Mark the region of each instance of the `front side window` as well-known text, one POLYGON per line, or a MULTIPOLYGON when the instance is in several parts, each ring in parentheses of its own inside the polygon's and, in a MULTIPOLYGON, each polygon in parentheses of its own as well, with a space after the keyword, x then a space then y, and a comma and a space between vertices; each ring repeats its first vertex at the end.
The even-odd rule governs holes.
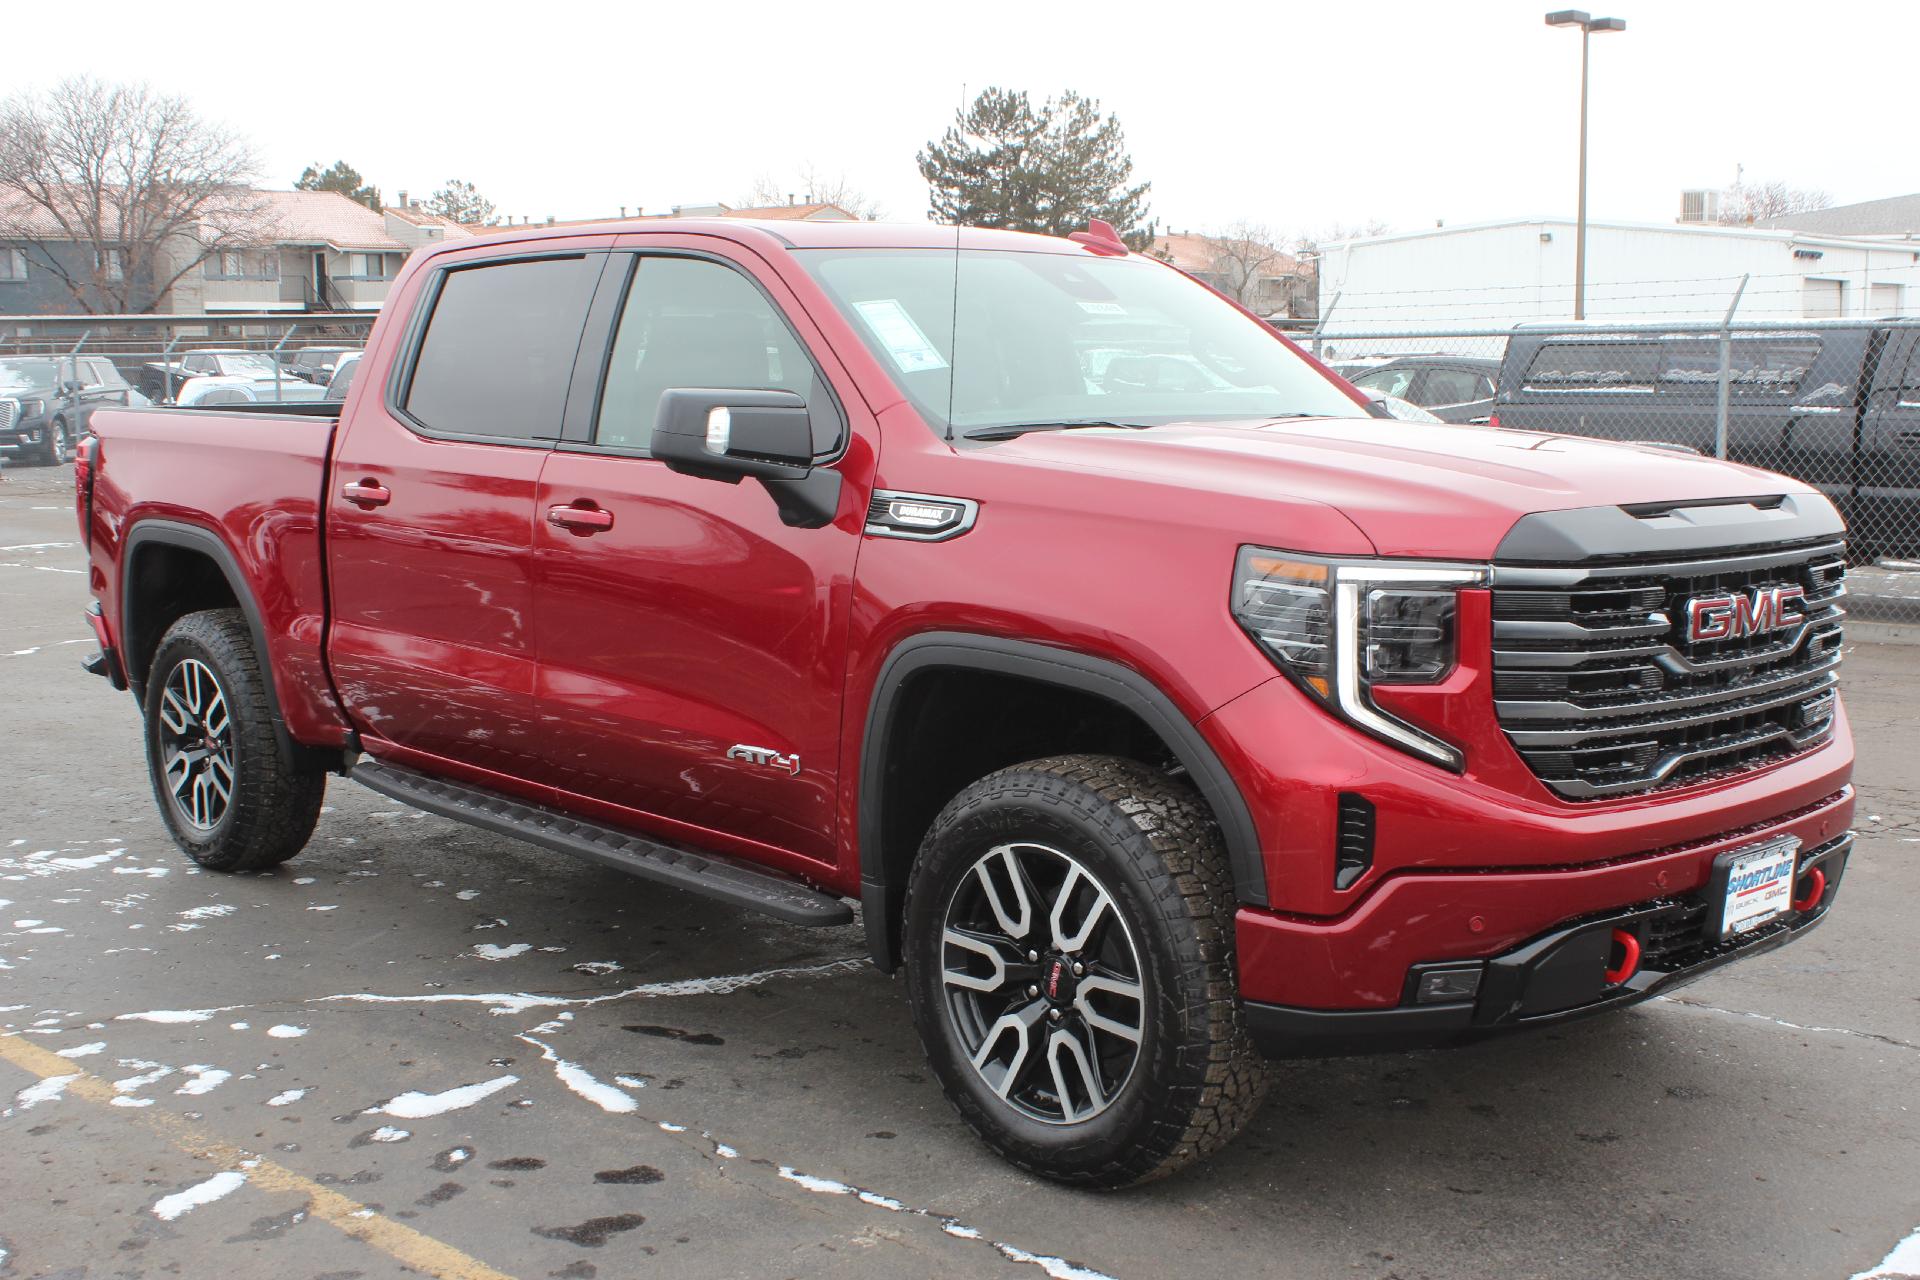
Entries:
POLYGON ((1023 425, 1099 421, 1145 426, 1180 421, 1312 416, 1360 417, 1364 410, 1260 323, 1166 265, 1141 259, 993 250, 895 250, 802 250, 795 253, 930 424, 946 435, 1023 425))
POLYGON ((1378 370, 1353 379, 1354 385, 1379 394, 1406 398, 1417 373, 1417 367, 1403 367, 1378 370))
POLYGON ((571 371, 601 258, 574 256, 524 260, 450 269, 445 274, 420 341, 403 405, 408 416, 429 430, 453 435, 523 439, 552 439, 558 436, 571 371))
MULTIPOLYGON (((799 394, 812 407, 825 407, 825 390, 817 384, 814 365, 773 305, 745 275, 722 264, 700 259, 661 256, 638 258, 610 355, 594 443, 639 451, 649 446, 662 392, 676 388, 783 390, 799 394)), ((831 451, 838 423, 831 412, 815 413, 817 452, 831 451)))

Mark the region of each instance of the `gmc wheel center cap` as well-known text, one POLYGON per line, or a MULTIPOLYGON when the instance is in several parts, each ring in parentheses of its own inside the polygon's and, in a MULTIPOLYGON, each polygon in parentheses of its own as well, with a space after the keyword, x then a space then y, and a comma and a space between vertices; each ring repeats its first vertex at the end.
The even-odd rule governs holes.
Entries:
POLYGON ((1074 997, 1077 987, 1071 964, 1065 957, 1054 955, 1047 958, 1042 967, 1042 990, 1048 1000, 1056 1005, 1070 1004, 1074 997))

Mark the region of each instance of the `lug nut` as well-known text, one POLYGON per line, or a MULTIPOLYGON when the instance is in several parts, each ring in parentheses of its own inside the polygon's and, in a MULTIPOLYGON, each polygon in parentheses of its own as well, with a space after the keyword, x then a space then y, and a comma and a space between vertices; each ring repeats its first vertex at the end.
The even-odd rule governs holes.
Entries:
POLYGON ((1033 950, 1029 950, 1026 955, 1027 961, 1031 963, 1037 962, 1039 958, 1038 952, 1033 950))
POLYGON ((1036 985, 1029 985, 1027 992, 1029 998, 1038 997, 1040 988, 1036 985))
POLYGON ((1063 1016, 1062 1010, 1056 1007, 1049 1010, 1048 1016, 1051 1021, 1059 1022, 1063 1016))
POLYGON ((1073 965, 1072 972, 1076 977, 1085 975, 1085 967, 1083 963, 1077 962, 1073 965))

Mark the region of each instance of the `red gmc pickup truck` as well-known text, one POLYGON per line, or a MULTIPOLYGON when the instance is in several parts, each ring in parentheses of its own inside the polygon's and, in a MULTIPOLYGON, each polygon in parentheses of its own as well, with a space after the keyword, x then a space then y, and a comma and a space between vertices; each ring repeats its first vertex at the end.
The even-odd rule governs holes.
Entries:
POLYGON ((807 925, 847 924, 857 898, 874 963, 901 970, 932 1068, 966 1121, 1017 1165, 1068 1183, 1114 1187, 1164 1174, 1227 1142, 1258 1106, 1271 1058, 1440 1045, 1621 1007, 1801 934, 1830 908, 1850 851, 1852 746, 1836 688, 1846 560, 1841 519, 1813 487, 1754 469, 1647 448, 1515 431, 1379 420, 1351 387, 1227 299, 1094 227, 1069 239, 926 226, 685 220, 515 231, 418 252, 395 284, 346 402, 266 411, 100 410, 76 471, 101 672, 142 707, 153 789, 173 838, 205 868, 259 871, 296 855, 313 831, 330 771, 430 811, 807 925))

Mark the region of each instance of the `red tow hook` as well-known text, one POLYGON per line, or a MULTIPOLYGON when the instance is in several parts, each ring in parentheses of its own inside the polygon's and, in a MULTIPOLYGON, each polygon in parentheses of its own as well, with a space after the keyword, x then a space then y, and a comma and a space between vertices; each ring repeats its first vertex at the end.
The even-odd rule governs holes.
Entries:
POLYGON ((1611 933, 1612 942, 1620 948, 1622 958, 1617 966, 1607 968, 1603 975, 1608 985, 1618 985, 1632 977, 1638 968, 1641 956, 1641 944, 1635 935, 1622 928, 1614 928, 1611 933))
POLYGON ((1824 897, 1826 882, 1823 871, 1817 867, 1809 871, 1804 879, 1807 889, 1805 895, 1796 895, 1790 902, 1791 909, 1796 912, 1806 912, 1817 906, 1824 897))

